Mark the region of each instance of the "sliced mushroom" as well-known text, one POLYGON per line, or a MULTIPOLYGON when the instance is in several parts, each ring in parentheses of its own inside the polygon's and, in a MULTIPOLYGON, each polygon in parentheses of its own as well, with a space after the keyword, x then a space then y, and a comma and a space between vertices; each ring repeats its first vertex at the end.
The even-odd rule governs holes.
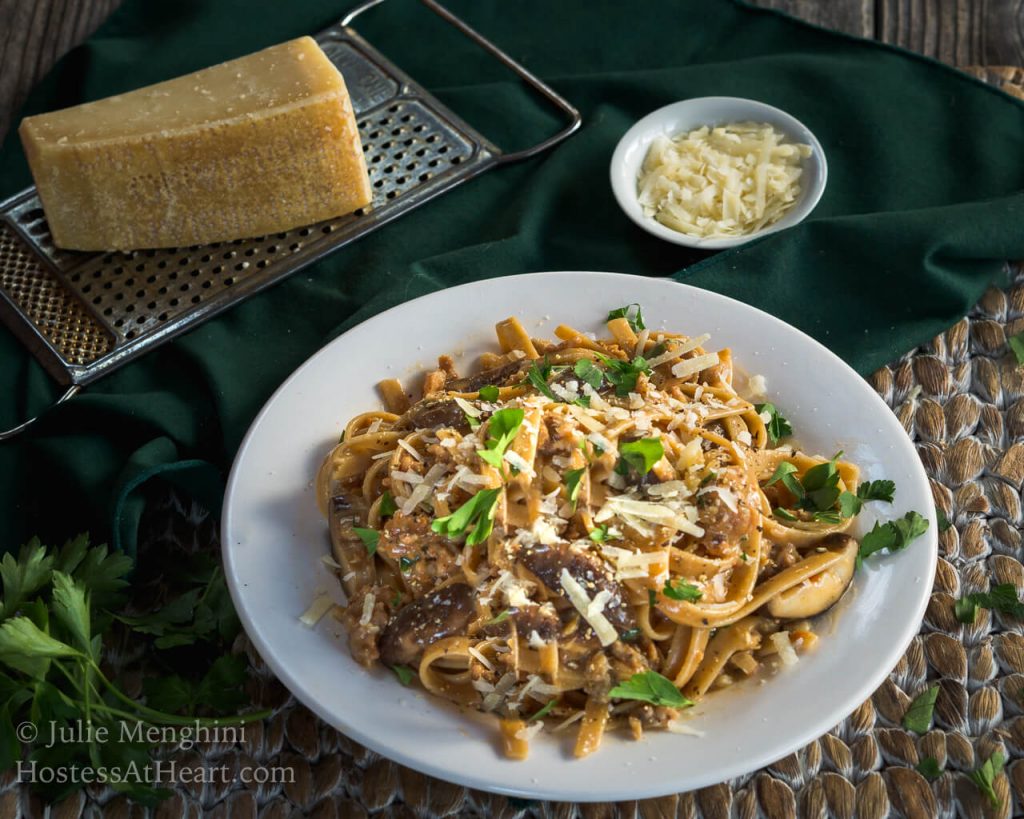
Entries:
POLYGON ((328 513, 330 534, 333 554, 338 563, 342 566, 342 584, 347 596, 351 599, 358 589, 372 587, 376 582, 376 573, 373 559, 362 540, 354 530, 365 518, 365 506, 361 497, 344 494, 338 494, 330 500, 328 513))
POLYGON ((780 619, 801 619, 815 616, 829 609, 843 596, 853 578, 859 545, 853 537, 840 533, 834 533, 821 540, 819 545, 839 555, 839 559, 822 572, 812 576, 802 583, 775 596, 767 603, 766 608, 771 616, 780 619))
POLYGON ((533 363, 526 359, 508 363, 498 367, 482 371, 474 375, 449 381, 445 388, 450 392, 470 393, 479 391, 482 387, 490 385, 497 386, 508 386, 514 381, 522 380, 518 376, 533 363))
POLYGON ((387 666, 415 664, 426 647, 441 639, 461 633, 475 614, 474 594, 472 588, 464 583, 455 583, 426 596, 402 608, 388 624, 382 634, 380 644, 381 659, 387 666))
POLYGON ((605 589, 611 593, 603 612, 606 617, 620 632, 634 628, 636 624, 632 610, 624 601, 621 586, 611 575, 604 563, 594 555, 574 549, 565 544, 554 546, 539 544, 522 548, 519 556, 522 564, 540 580, 549 590, 562 597, 566 596, 561 584, 561 573, 563 569, 583 587, 592 598, 605 589))
POLYGON ((465 433, 470 429, 466 415, 462 408, 452 399, 440 399, 428 398, 418 402, 409 409, 396 423, 396 429, 435 429, 439 427, 450 427, 465 433))

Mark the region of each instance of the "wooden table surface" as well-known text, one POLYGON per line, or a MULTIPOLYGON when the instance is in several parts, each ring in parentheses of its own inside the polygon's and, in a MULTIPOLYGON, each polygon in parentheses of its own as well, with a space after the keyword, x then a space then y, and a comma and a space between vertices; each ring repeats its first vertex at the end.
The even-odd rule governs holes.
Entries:
MULTIPOLYGON (((808 21, 915 50, 957 66, 987 67, 1024 67, 1024 0, 754 0, 756 4, 784 10, 808 21)), ((0 0, 0 140, 8 132, 15 114, 30 89, 64 53, 88 37, 123 0, 0 0)), ((338 0, 339 14, 356 1, 338 0)))

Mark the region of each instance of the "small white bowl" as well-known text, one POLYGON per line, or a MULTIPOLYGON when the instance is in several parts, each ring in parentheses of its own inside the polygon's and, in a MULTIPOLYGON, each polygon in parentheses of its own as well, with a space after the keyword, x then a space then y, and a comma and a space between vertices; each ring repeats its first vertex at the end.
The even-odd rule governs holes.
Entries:
POLYGON ((702 97, 680 101, 658 109, 641 119, 628 130, 618 143, 611 160, 610 175, 613 192, 621 208, 632 221, 653 235, 675 244, 702 249, 715 250, 736 246, 795 225, 804 219, 815 207, 823 194, 827 178, 827 163, 823 149, 814 134, 802 123, 782 110, 754 100, 732 97, 702 97), (811 155, 802 160, 801 194, 795 204, 778 222, 752 233, 735 237, 702 239, 676 231, 645 215, 638 201, 637 182, 640 168, 651 144, 656 137, 663 135, 671 137, 705 125, 714 126, 745 121, 768 123, 785 136, 787 141, 808 144, 812 149, 811 155))

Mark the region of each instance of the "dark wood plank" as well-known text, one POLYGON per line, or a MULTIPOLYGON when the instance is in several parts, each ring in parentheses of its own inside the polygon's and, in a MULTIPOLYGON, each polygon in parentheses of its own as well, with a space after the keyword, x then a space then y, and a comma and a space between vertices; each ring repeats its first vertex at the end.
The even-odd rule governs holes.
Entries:
POLYGON ((886 42, 896 44, 954 65, 1002 66, 1024 66, 1024 0, 878 0, 876 36, 886 42))
POLYGON ((88 37, 123 0, 0 0, 0 109, 0 140, 6 134, 15 111, 19 108, 28 92, 46 73, 61 56, 88 37))
POLYGON ((755 5, 780 10, 809 22, 858 36, 870 38, 875 37, 875 0, 751 0, 755 5))

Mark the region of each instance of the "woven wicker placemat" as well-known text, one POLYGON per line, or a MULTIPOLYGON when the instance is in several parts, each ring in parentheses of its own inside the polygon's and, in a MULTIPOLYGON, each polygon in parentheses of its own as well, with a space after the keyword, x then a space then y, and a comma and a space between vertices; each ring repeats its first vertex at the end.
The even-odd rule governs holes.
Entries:
MULTIPOLYGON (((953 525, 940 534, 940 557, 933 591, 920 633, 892 673, 869 700, 822 738, 760 771, 694 792, 637 802, 574 805, 513 800, 460 787, 407 770, 349 740, 296 702, 266 668, 243 634, 235 648, 248 654, 254 669, 248 689, 255 707, 274 709, 271 718, 247 727, 241 744, 207 744, 168 755, 182 771, 227 766, 227 770, 284 768, 290 771, 285 784, 218 783, 176 785, 173 796, 155 809, 144 809, 105 787, 92 786, 49 808, 10 772, 0 775, 0 819, 46 816, 67 819, 81 816, 252 819, 382 817, 623 817, 688 817, 708 819, 774 817, 1006 817, 1024 815, 1024 639, 1020 623, 982 609, 974 626, 958 623, 952 609, 957 597, 1005 581, 1024 587, 1021 487, 1024 482, 1024 373, 1007 349, 1006 338, 1024 331, 1024 266, 1013 265, 1008 289, 990 289, 969 316, 932 341, 872 375, 870 381, 911 435, 929 475, 937 505, 953 525), (995 785, 1003 807, 994 810, 965 776, 998 749, 1007 756, 1006 774, 995 785), (910 700, 935 682, 940 685, 933 730, 921 737, 902 728, 901 722, 910 700), (914 768, 920 760, 931 755, 945 772, 931 784, 914 768)), ((170 494, 147 515, 142 549, 219 551, 216 526, 202 511, 170 494)), ((967 69, 983 79, 1024 99, 1024 72, 1020 68, 967 69)), ((126 684, 130 694, 141 693, 139 673, 126 684)))

